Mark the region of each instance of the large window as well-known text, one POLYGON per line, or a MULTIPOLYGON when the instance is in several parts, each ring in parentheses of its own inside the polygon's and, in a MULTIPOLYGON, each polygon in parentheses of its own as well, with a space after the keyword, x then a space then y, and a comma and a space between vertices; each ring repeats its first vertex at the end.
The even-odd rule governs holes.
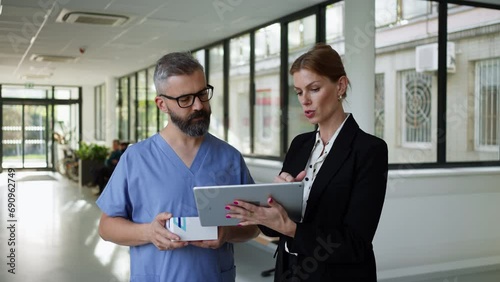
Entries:
MULTIPOLYGON (((312 15, 292 22, 288 23, 288 48, 289 54, 287 71, 295 59, 308 50, 315 44, 316 32, 316 15, 312 15)), ((289 75, 288 104, 288 144, 292 141, 295 136, 301 133, 314 130, 314 125, 311 125, 304 115, 293 86, 293 77, 289 75)))
POLYGON ((247 34, 230 40, 230 67, 229 74, 230 78, 229 85, 229 115, 228 138, 228 142, 245 154, 251 153, 250 148, 250 64, 250 36, 247 34))
MULTIPOLYGON (((342 1, 337 3, 326 6, 326 43, 333 44, 343 39, 344 31, 344 2, 342 1)), ((339 50, 341 45, 343 48, 343 44, 336 44, 332 47, 340 53, 344 53, 343 50, 339 50)))
POLYGON ((414 71, 405 71, 401 73, 401 94, 403 107, 404 111, 403 116, 403 132, 402 136, 403 140, 403 144, 407 146, 430 147, 431 143, 432 123, 431 125, 432 115, 432 76, 424 73, 418 73, 414 71))
MULTIPOLYGON (((63 156, 63 149, 78 148, 80 137, 80 98, 81 88, 65 86, 36 86, 32 84, 20 85, 5 85, 0 85, 0 172, 7 167, 18 168, 52 169, 57 167, 59 161, 63 156)), ((89 131, 89 137, 93 138, 93 132, 89 131)))
POLYGON ((221 139, 224 139, 224 77, 223 73, 224 57, 224 49, 222 45, 214 47, 209 50, 209 76, 208 81, 214 88, 214 92, 213 97, 210 102, 212 113, 209 131, 214 135, 221 139))
POLYGON ((499 128, 500 118, 499 114, 500 70, 500 59, 485 60, 477 62, 475 68, 476 72, 475 83, 475 97, 477 102, 476 127, 476 139, 475 146, 477 150, 482 151, 498 152, 500 144, 499 139, 499 128))
POLYGON ((377 27, 375 38, 376 55, 375 60, 375 135, 381 137, 387 142, 389 151, 389 163, 429 163, 437 161, 437 103, 438 99, 437 84, 437 43, 437 36, 438 26, 437 15, 428 19, 404 21, 403 10, 412 10, 411 4, 406 1, 392 0, 376 0, 376 7, 375 19, 377 27))
POLYGON ((280 156, 280 138, 281 134, 280 125, 281 112, 280 107, 280 41, 276 39, 281 37, 280 24, 274 24, 255 31, 255 99, 254 134, 253 138, 254 142, 254 153, 259 155, 280 156))
POLYGON ((447 78, 446 131, 446 162, 483 161, 499 161, 499 109, 500 65, 500 32, 500 10, 477 8, 457 5, 448 8, 448 44, 452 44, 455 48, 448 48, 447 60, 453 67, 448 66, 447 78))
POLYGON ((377 27, 387 26, 391 27, 399 25, 404 25, 408 23, 408 20, 418 17, 425 16, 431 12, 431 5, 429 1, 417 0, 376 0, 376 9, 375 18, 377 27))
MULTIPOLYGON (((375 34, 374 134, 387 142, 389 150, 389 163, 404 168, 429 167, 451 163, 493 161, 487 164, 498 164, 500 141, 499 93, 500 57, 500 10, 454 5, 447 5, 447 31, 439 26, 439 1, 391 0, 375 0, 375 34), (446 68, 440 70, 439 65, 445 62, 439 58, 444 49, 438 46, 444 42, 443 33, 448 34, 446 68)), ((245 155, 276 159, 282 157, 292 139, 300 133, 314 130, 314 126, 305 118, 293 87, 293 79, 288 73, 291 64, 319 40, 327 41, 346 61, 344 42, 344 1, 333 3, 329 1, 306 11, 279 19, 273 24, 255 29, 217 42, 209 48, 196 51, 194 55, 206 69, 208 83, 216 87, 211 102, 212 111, 210 132, 233 145, 245 155)), ((119 112, 121 116, 119 127, 123 135, 129 129, 143 126, 133 124, 134 118, 122 111, 131 108, 127 103, 128 90, 135 83, 131 77, 120 80, 119 112)), ((154 122, 152 101, 147 93, 147 136, 152 133, 154 122)), ((146 90, 150 94, 153 90, 148 69, 146 90)), ((166 115, 160 115, 160 128, 166 125, 166 115)), ((352 81, 353 92, 361 81, 352 81)), ((141 105, 139 112, 144 111, 141 105)))

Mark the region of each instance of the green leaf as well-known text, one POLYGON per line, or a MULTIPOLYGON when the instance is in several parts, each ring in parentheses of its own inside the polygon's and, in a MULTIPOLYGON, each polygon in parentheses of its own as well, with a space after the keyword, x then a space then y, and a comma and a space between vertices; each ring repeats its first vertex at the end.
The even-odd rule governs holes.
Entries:
POLYGON ((79 159, 84 160, 92 160, 103 161, 108 157, 110 150, 108 147, 100 145, 93 143, 89 144, 85 142, 82 141, 78 150, 75 151, 75 153, 79 159))

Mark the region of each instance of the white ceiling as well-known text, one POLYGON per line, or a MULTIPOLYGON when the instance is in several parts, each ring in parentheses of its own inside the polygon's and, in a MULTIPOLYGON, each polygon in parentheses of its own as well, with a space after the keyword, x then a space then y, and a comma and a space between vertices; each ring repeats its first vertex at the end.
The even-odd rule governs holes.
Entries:
POLYGON ((324 1, 320 0, 187 0, 47 0, 0 0, 3 7, 0 17, 0 83, 26 83, 60 85, 97 85, 103 83, 108 76, 118 77, 149 66, 165 53, 182 50, 188 50, 203 46, 324 1), (75 24, 55 22, 63 8, 72 11, 126 15, 130 18, 124 25, 116 27, 90 24, 75 24), (69 63, 39 62, 29 60, 34 54, 78 57, 78 61, 69 63), (50 78, 38 78, 22 79, 26 75, 50 75, 50 78), (44 17, 47 13, 48 16, 44 24, 44 17), (82 54, 80 48, 86 49, 82 54))

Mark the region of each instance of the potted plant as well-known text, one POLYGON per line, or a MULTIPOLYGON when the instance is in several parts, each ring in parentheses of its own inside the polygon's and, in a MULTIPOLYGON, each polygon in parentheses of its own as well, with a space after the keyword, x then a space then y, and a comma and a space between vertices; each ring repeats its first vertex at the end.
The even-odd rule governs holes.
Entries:
POLYGON ((79 149, 75 151, 75 153, 79 160, 79 174, 80 186, 87 185, 93 182, 94 171, 104 166, 105 159, 106 159, 109 153, 109 148, 105 146, 92 143, 87 143, 82 141, 80 144, 79 149))

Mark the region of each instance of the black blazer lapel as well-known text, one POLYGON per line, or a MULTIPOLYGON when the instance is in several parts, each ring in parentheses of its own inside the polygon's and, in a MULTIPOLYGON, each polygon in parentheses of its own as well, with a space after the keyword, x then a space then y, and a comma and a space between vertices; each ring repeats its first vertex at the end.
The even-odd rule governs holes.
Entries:
POLYGON ((287 154, 287 160, 284 161, 284 165, 281 172, 286 172, 290 174, 295 177, 297 174, 306 169, 306 166, 309 159, 310 153, 312 150, 316 136, 316 131, 305 134, 303 142, 298 143, 298 146, 291 148, 287 154))
POLYGON ((335 176, 347 157, 348 157, 351 151, 351 145, 359 127, 351 114, 342 128, 324 162, 314 181, 308 200, 304 216, 304 220, 308 219, 309 214, 315 214, 314 211, 321 196, 323 191, 327 186, 331 179, 335 176))

